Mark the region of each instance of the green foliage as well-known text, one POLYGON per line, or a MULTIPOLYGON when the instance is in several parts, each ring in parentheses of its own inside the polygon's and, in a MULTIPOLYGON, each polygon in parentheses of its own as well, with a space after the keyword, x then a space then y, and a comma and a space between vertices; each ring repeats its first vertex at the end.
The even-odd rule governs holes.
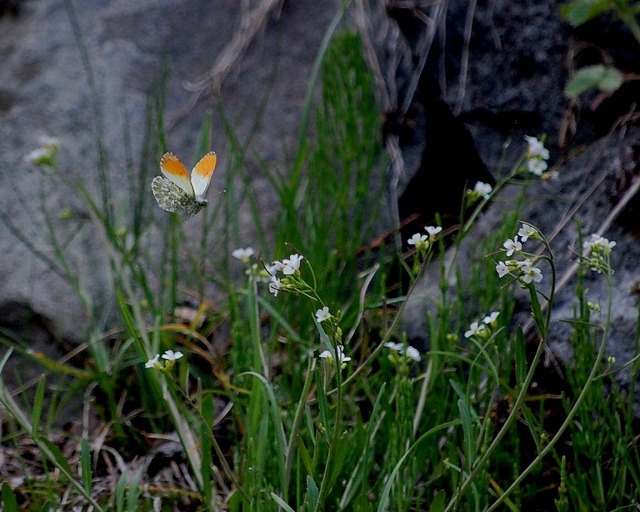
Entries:
MULTIPOLYGON (((625 24, 640 45, 640 25, 637 18, 640 13, 640 2, 635 2, 628 0, 574 0, 562 6, 560 10, 561 14, 572 26, 577 27, 586 23, 609 11, 625 24)), ((578 70, 565 89, 565 95, 570 98, 574 98, 591 89, 598 89, 605 92, 612 92, 618 90, 625 80, 623 73, 614 67, 602 65, 592 65, 578 70)))
MULTIPOLYGON (((17 401, 0 378, 0 401, 10 417, 7 444, 28 438, 42 458, 43 476, 16 489, 2 483, 3 510, 18 510, 18 498, 39 510, 59 509, 63 495, 94 510, 139 511, 180 509, 248 511, 383 511, 524 510, 539 498, 542 477, 559 490, 553 498, 559 511, 621 509, 637 497, 640 471, 631 406, 602 366, 610 320, 610 306, 594 319, 582 281, 578 281, 573 340, 578 371, 569 373, 558 422, 549 424, 550 396, 537 394, 533 384, 549 336, 555 288, 555 261, 544 235, 518 219, 524 193, 496 231, 477 245, 463 275, 455 258, 485 204, 464 217, 451 249, 454 265, 440 264, 439 297, 430 297, 429 344, 414 358, 399 324, 405 296, 390 303, 384 283, 385 262, 368 255, 371 267, 363 270, 358 250, 372 235, 380 191, 372 184, 383 163, 378 110, 357 34, 335 33, 335 22, 316 63, 322 90, 320 102, 306 105, 314 130, 303 127, 299 150, 285 179, 267 168, 282 205, 273 228, 276 247, 261 247, 265 254, 303 254, 270 271, 279 281, 277 298, 269 293, 263 266, 254 260, 229 262, 240 228, 235 206, 242 195, 248 198, 261 241, 266 241, 256 198, 242 167, 246 150, 226 118, 231 162, 237 163, 240 190, 230 177, 225 199, 207 211, 198 242, 188 243, 179 218, 170 214, 165 225, 156 225, 148 212, 126 197, 123 209, 111 208, 112 194, 101 172, 97 199, 83 181, 65 180, 69 173, 58 168, 55 151, 39 164, 51 181, 74 188, 86 202, 93 226, 104 235, 110 272, 111 306, 118 314, 118 329, 106 335, 101 308, 84 289, 65 248, 68 241, 55 230, 43 202, 42 211, 55 259, 20 239, 70 283, 82 299, 92 322, 85 369, 30 354, 18 340, 1 338, 10 349, 0 363, 0 376, 9 357, 29 357, 48 373, 66 377, 70 395, 81 390, 106 431, 97 439, 84 423, 74 457, 59 448, 50 432, 59 407, 45 378, 39 379, 32 394, 17 401), (180 467, 189 480, 153 489, 133 462, 170 433, 175 431, 185 462, 180 467), (527 346, 523 327, 512 328, 516 298, 508 280, 528 292, 528 307, 539 342, 527 346), (531 240, 507 258, 505 240, 512 242, 519 226, 532 228, 531 240), (193 320, 181 320, 175 312, 187 296, 196 306, 193 320), (151 229, 162 232, 161 257, 151 254, 147 238, 151 229), (212 243, 210 233, 219 215, 229 229, 212 243), (211 339, 230 332, 221 358, 211 339), (216 248, 225 255, 219 266, 204 265, 216 248), (205 295, 212 284, 220 291, 215 310, 205 295), (111 487, 102 486, 105 460, 111 487), (159 358, 180 348, 184 357, 159 358), (540 285, 532 268, 545 273, 540 285), (495 273, 502 263, 506 275, 495 273)), ((156 97, 149 105, 146 157, 130 188, 143 197, 149 169, 164 150, 162 76, 156 97)), ((428 233, 403 263, 413 286, 430 267, 435 250, 446 251, 444 234, 428 233)), ((494 190, 466 197, 485 202, 514 177, 527 187, 527 155, 494 190)), ((199 154, 209 149, 210 117, 203 120, 199 154)), ((582 260, 583 265, 599 264, 611 286, 609 258, 582 260)), ((548 158, 538 148, 537 160, 548 158)))
POLYGON ((623 75, 615 68, 602 65, 594 65, 579 69, 565 88, 565 95, 570 98, 574 98, 591 89, 598 89, 602 91, 609 92, 619 89, 623 82, 623 75))
POLYGON ((574 0, 574 1, 566 4, 561 7, 561 14, 572 26, 577 27, 595 18, 601 14, 613 8, 614 4, 613 0, 574 0))
POLYGON ((298 175, 295 170, 288 181, 278 185, 283 208, 277 229, 276 246, 283 247, 287 244, 299 251, 313 257, 318 281, 330 283, 339 287, 328 291, 337 300, 344 300, 352 287, 356 274, 356 254, 360 246, 373 234, 373 221, 381 204, 379 199, 382 181, 371 179, 382 148, 378 106, 375 102, 372 79, 361 54, 360 38, 355 34, 345 33, 336 36, 327 48, 321 68, 322 100, 315 112, 316 136, 305 149, 304 171, 298 175))
POLYGON ((16 497, 13 491, 10 486, 7 482, 2 482, 2 504, 4 512, 19 512, 19 508, 17 502, 16 497))

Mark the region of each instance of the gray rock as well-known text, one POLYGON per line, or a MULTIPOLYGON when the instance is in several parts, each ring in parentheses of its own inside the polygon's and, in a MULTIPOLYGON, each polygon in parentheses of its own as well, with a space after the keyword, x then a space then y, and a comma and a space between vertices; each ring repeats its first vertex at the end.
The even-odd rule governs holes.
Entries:
MULTIPOLYGON (((210 1, 68 2, 47 0, 24 3, 18 17, 0 18, 0 52, 3 56, 3 75, 0 87, 0 149, 4 163, 0 176, 0 212, 7 223, 0 223, 0 304, 25 303, 36 313, 52 320, 54 330, 64 339, 84 340, 88 330, 86 310, 71 286, 19 240, 25 240, 45 257, 56 262, 44 220, 44 210, 61 241, 75 232, 78 218, 88 218, 88 210, 74 191, 44 177, 42 171, 24 161, 24 156, 39 145, 38 136, 54 136, 60 141, 59 166, 74 183, 83 183, 99 198, 99 157, 97 136, 103 144, 107 185, 112 192, 111 203, 121 226, 131 213, 130 176, 142 172, 148 182, 157 173, 161 148, 155 147, 151 156, 142 152, 147 128, 145 111, 165 61, 169 63, 165 113, 168 149, 179 155, 189 168, 195 157, 205 111, 213 110, 212 145, 219 155, 218 170, 208 195, 214 201, 220 197, 228 173, 233 173, 223 123, 216 109, 219 102, 243 145, 247 141, 245 165, 251 170, 251 184, 261 199, 266 224, 276 212, 277 198, 271 193, 268 179, 259 167, 262 158, 273 169, 285 169, 296 142, 310 70, 328 24, 337 11, 335 2, 286 2, 270 0, 248 2, 210 1), (92 97, 83 53, 85 49, 98 97, 92 97), (206 79, 211 68, 217 71, 216 85, 220 87, 219 97, 206 79), (71 210, 74 220, 63 219, 66 208, 71 210), (81 45, 74 33, 74 23, 82 39, 81 45), (256 133, 248 139, 257 121, 256 133)), ((108 316, 114 309, 103 234, 94 222, 85 222, 64 251, 70 264, 99 311, 108 316)), ((238 206, 246 245, 258 242, 246 202, 238 206)), ((153 202, 150 186, 143 189, 146 213, 162 224, 167 217, 153 202)), ((148 232, 150 248, 158 248, 160 230, 153 227, 148 232)), ((202 219, 187 222, 186 231, 195 237, 202 219)))

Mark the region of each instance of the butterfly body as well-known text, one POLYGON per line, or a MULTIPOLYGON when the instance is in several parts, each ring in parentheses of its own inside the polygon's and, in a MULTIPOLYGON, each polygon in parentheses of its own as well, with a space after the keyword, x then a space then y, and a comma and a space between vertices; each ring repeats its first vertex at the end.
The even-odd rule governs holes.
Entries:
POLYGON ((196 214, 206 206, 208 201, 204 198, 216 166, 217 158, 215 152, 209 152, 194 166, 190 177, 181 161, 173 153, 165 153, 161 160, 160 165, 163 176, 156 176, 152 181, 152 191, 160 208, 168 212, 175 212, 183 215, 186 220, 196 214))

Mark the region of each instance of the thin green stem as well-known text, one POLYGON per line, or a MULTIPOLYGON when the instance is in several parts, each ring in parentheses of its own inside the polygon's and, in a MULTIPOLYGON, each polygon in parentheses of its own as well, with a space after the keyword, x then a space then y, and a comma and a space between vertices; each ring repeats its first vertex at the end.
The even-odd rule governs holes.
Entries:
POLYGON ((317 501, 315 510, 318 512, 325 499, 325 496, 328 492, 327 488, 328 484, 328 476, 332 473, 331 468, 336 455, 336 448, 338 444, 339 438, 342 432, 342 402, 343 398, 342 379, 342 365, 337 341, 334 336, 331 341, 335 352, 336 376, 337 399, 334 429, 333 430, 331 444, 324 471, 319 492, 319 497, 317 501))
POLYGON ((285 486, 283 490, 283 497, 287 500, 288 491, 295 452, 296 440, 299 435, 302 422, 304 415, 306 404, 306 397, 310 389, 315 371, 316 363, 316 359, 312 357, 309 360, 306 377, 295 414, 287 448, 285 467, 285 486))
MULTIPOLYGON (((541 338, 527 374, 518 394, 511 411, 507 419, 498 433, 491 443, 478 460, 472 470, 457 491, 455 495, 446 508, 445 512, 452 510, 457 506, 458 501, 465 491, 472 483, 485 464, 499 445, 500 442, 517 418, 520 410, 524 402, 527 391, 533 379, 538 364, 546 344, 546 335, 550 318, 550 314, 556 283, 556 272, 552 256, 549 260, 551 268, 551 289, 546 317, 544 323, 541 324, 540 306, 538 301, 536 288, 532 283, 529 287, 529 291, 532 302, 532 307, 541 338)), ((551 251, 548 242, 543 238, 543 243, 547 246, 547 250, 551 251)), ((504 498, 507 494, 505 491, 504 498)))
POLYGON ((564 421, 556 433, 547 445, 520 475, 485 512, 490 512, 496 509, 506 498, 512 491, 516 489, 523 480, 552 449, 572 422, 573 418, 577 413, 591 386, 596 377, 604 354, 610 324, 612 301, 612 289, 611 276, 607 275, 608 292, 607 315, 605 325, 599 347, 594 364, 586 381, 582 390, 564 421))

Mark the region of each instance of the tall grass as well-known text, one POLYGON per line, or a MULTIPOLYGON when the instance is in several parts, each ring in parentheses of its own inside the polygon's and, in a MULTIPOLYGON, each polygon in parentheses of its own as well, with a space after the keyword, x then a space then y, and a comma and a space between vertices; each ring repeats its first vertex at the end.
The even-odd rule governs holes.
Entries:
MULTIPOLYGON (((363 60, 357 34, 333 33, 319 59, 321 100, 308 108, 314 123, 285 179, 266 167, 280 202, 280 213, 272 226, 274 246, 270 246, 249 181, 229 175, 223 200, 206 211, 197 243, 187 245, 182 220, 172 214, 156 223, 147 187, 150 170, 167 146, 163 120, 163 77, 148 108, 148 134, 124 213, 102 211, 112 194, 100 178, 97 197, 91 185, 58 168, 55 152, 41 167, 45 178, 79 193, 91 214, 91 226, 103 233, 118 322, 108 331, 98 320, 101 312, 74 272, 74 266, 51 220, 53 212, 44 210, 45 228, 55 255, 50 264, 73 285, 92 318, 82 370, 25 350, 28 341, 1 334, 6 351, 0 365, 0 374, 12 357, 29 357, 43 367, 43 375, 29 395, 12 392, 0 378, 0 400, 9 415, 2 442, 20 450, 28 440, 39 448, 39 471, 28 470, 21 486, 2 485, 3 510, 54 510, 74 506, 113 510, 383 511, 530 510, 535 502, 562 510, 622 510, 637 500, 640 476, 632 411, 602 358, 610 322, 609 308, 594 318, 582 280, 578 283, 573 335, 577 373, 568 372, 561 408, 531 387, 550 333, 556 263, 543 233, 538 232, 514 257, 530 257, 540 247, 544 254, 535 262, 545 275, 542 283, 524 281, 523 267, 511 266, 511 277, 499 278, 495 271, 505 240, 513 238, 521 225, 517 209, 506 216, 500 230, 479 243, 467 277, 460 274, 452 290, 447 268, 442 267, 441 293, 428 317, 430 347, 414 359, 397 321, 403 306, 390 307, 384 277, 387 260, 370 254, 365 269, 358 255, 374 231, 381 204, 377 175, 385 166, 372 81, 363 60), (84 389, 85 417, 72 419, 82 426, 71 455, 56 444, 55 417, 57 406, 46 398, 49 375, 65 375, 70 390, 84 389), (179 441, 182 474, 159 480, 136 464, 166 437, 179 441), (234 206, 241 197, 249 203, 264 261, 230 259, 241 228, 234 206), (537 340, 526 345, 524 329, 513 324, 514 288, 526 289, 537 340), (265 266, 281 279, 277 296, 270 294, 265 266), (181 351, 185 357, 145 364, 168 350, 181 351), (290 274, 270 268, 272 259, 289 259, 290 274), (161 233, 162 251, 152 255, 149 243, 154 232, 161 233), (215 242, 211 235, 214 224, 230 226, 215 242), (299 266, 293 264, 292 253, 304 256, 299 266), (211 254, 219 254, 220 265, 211 266, 211 254), (182 318, 179 307, 185 307, 191 318, 182 318), (341 350, 352 360, 339 362, 341 350)), ((410 255, 420 265, 404 266, 414 284, 443 240, 440 234, 410 255)), ((230 153, 226 157, 241 178, 246 148, 226 119, 230 153)), ((210 149, 211 117, 205 116, 197 155, 210 149)), ((6 226, 38 257, 49 258, 5 219, 6 226)), ((494 191, 526 170, 520 163, 494 191)), ((611 284, 613 272, 602 275, 611 284)))

